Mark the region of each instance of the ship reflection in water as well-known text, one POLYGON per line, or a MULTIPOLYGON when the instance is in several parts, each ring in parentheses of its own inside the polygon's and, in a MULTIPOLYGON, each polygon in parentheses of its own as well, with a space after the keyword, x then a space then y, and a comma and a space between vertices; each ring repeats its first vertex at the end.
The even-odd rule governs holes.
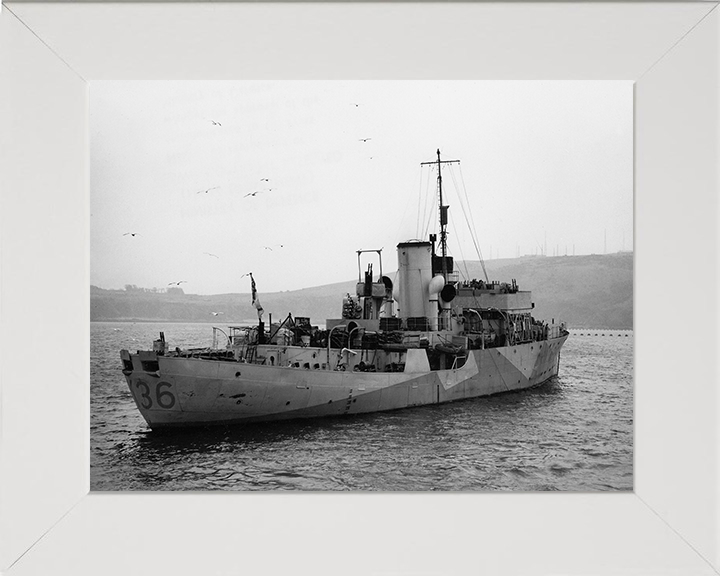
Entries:
POLYGON ((561 375, 534 389, 438 405, 354 416, 203 429, 151 431, 137 410, 118 368, 117 350, 121 347, 134 348, 164 330, 180 345, 202 342, 208 335, 208 324, 93 323, 91 327, 91 490, 177 490, 444 491, 602 491, 632 490, 633 334, 604 331, 569 339, 563 349, 561 375))

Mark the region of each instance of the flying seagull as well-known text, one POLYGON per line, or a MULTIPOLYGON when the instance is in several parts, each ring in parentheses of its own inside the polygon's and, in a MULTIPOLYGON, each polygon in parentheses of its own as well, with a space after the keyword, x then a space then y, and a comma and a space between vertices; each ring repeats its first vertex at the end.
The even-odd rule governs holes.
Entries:
POLYGON ((253 197, 257 195, 258 194, 262 193, 262 191, 254 191, 256 192, 249 193, 244 196, 245 197, 251 196, 253 197))
POLYGON ((217 122, 213 120, 211 120, 212 124, 218 126, 222 126, 221 123, 217 122))
POLYGON ((220 186, 216 186, 203 190, 198 191, 197 194, 204 193, 208 194, 207 193, 212 190, 220 188, 218 187, 220 186))
POLYGON ((268 182, 270 180, 267 178, 261 178, 260 181, 264 181, 268 182))
POLYGON ((221 315, 225 313, 221 312, 211 312, 212 315, 215 316, 221 315))
POLYGON ((362 142, 366 142, 372 139, 370 138, 362 138, 358 140, 362 142))
POLYGON ((218 258, 220 257, 216 255, 211 253, 205 252, 203 253, 205 254, 212 257, 218 258))
POLYGON ((124 233, 123 236, 130 235, 133 237, 137 236, 138 235, 140 234, 138 233, 133 233, 127 232, 129 233, 124 233))
POLYGON ((352 103, 349 105, 352 105, 356 107, 358 107, 361 105, 357 103, 352 103))
POLYGON ((176 282, 172 282, 167 285, 176 285, 178 286, 183 283, 187 283, 187 281, 180 281, 176 282))

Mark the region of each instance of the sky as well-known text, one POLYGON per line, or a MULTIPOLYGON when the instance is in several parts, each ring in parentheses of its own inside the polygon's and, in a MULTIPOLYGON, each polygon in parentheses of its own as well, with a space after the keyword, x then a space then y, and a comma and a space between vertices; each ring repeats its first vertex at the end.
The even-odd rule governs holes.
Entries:
MULTIPOLYGON (((478 260, 471 229, 484 260, 530 255, 601 254, 633 249, 633 83, 613 81, 460 81, 96 81, 90 85, 91 284, 112 290, 130 284, 147 288, 164 288, 180 280, 185 293, 214 294, 250 291, 247 273, 252 272, 260 292, 278 292, 347 281, 358 277, 357 250, 382 249, 383 271, 397 270, 396 244, 437 231, 437 169, 420 164, 436 160, 439 148, 442 160, 460 160, 442 169, 444 203, 449 205, 448 249, 456 259, 478 260)), ((372 261, 377 275, 378 260, 363 256, 362 268, 372 261)))

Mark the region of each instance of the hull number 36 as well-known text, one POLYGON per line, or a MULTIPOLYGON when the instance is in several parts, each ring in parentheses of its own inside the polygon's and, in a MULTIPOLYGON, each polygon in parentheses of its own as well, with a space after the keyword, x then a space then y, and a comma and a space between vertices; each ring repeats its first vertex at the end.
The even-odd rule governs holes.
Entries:
POLYGON ((139 379, 135 385, 136 390, 138 394, 138 401, 143 409, 151 409, 155 404, 159 407, 165 409, 169 409, 173 407, 176 401, 174 395, 170 391, 164 388, 169 388, 173 385, 168 382, 158 382, 155 388, 154 399, 151 394, 151 388, 149 384, 139 379))

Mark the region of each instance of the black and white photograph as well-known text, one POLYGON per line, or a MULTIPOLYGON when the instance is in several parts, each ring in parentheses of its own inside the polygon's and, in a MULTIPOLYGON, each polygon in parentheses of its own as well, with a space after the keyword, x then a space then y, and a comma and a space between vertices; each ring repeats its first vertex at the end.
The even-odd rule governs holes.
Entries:
POLYGON ((720 2, 46 2, 6 0, 0 8, 0 573, 20 575, 263 574, 378 576, 552 575, 717 576, 720 565, 717 324, 720 125, 720 2))
POLYGON ((633 83, 626 81, 95 81, 89 88, 90 242, 90 486, 92 491, 623 492, 633 491, 634 322, 633 83))

